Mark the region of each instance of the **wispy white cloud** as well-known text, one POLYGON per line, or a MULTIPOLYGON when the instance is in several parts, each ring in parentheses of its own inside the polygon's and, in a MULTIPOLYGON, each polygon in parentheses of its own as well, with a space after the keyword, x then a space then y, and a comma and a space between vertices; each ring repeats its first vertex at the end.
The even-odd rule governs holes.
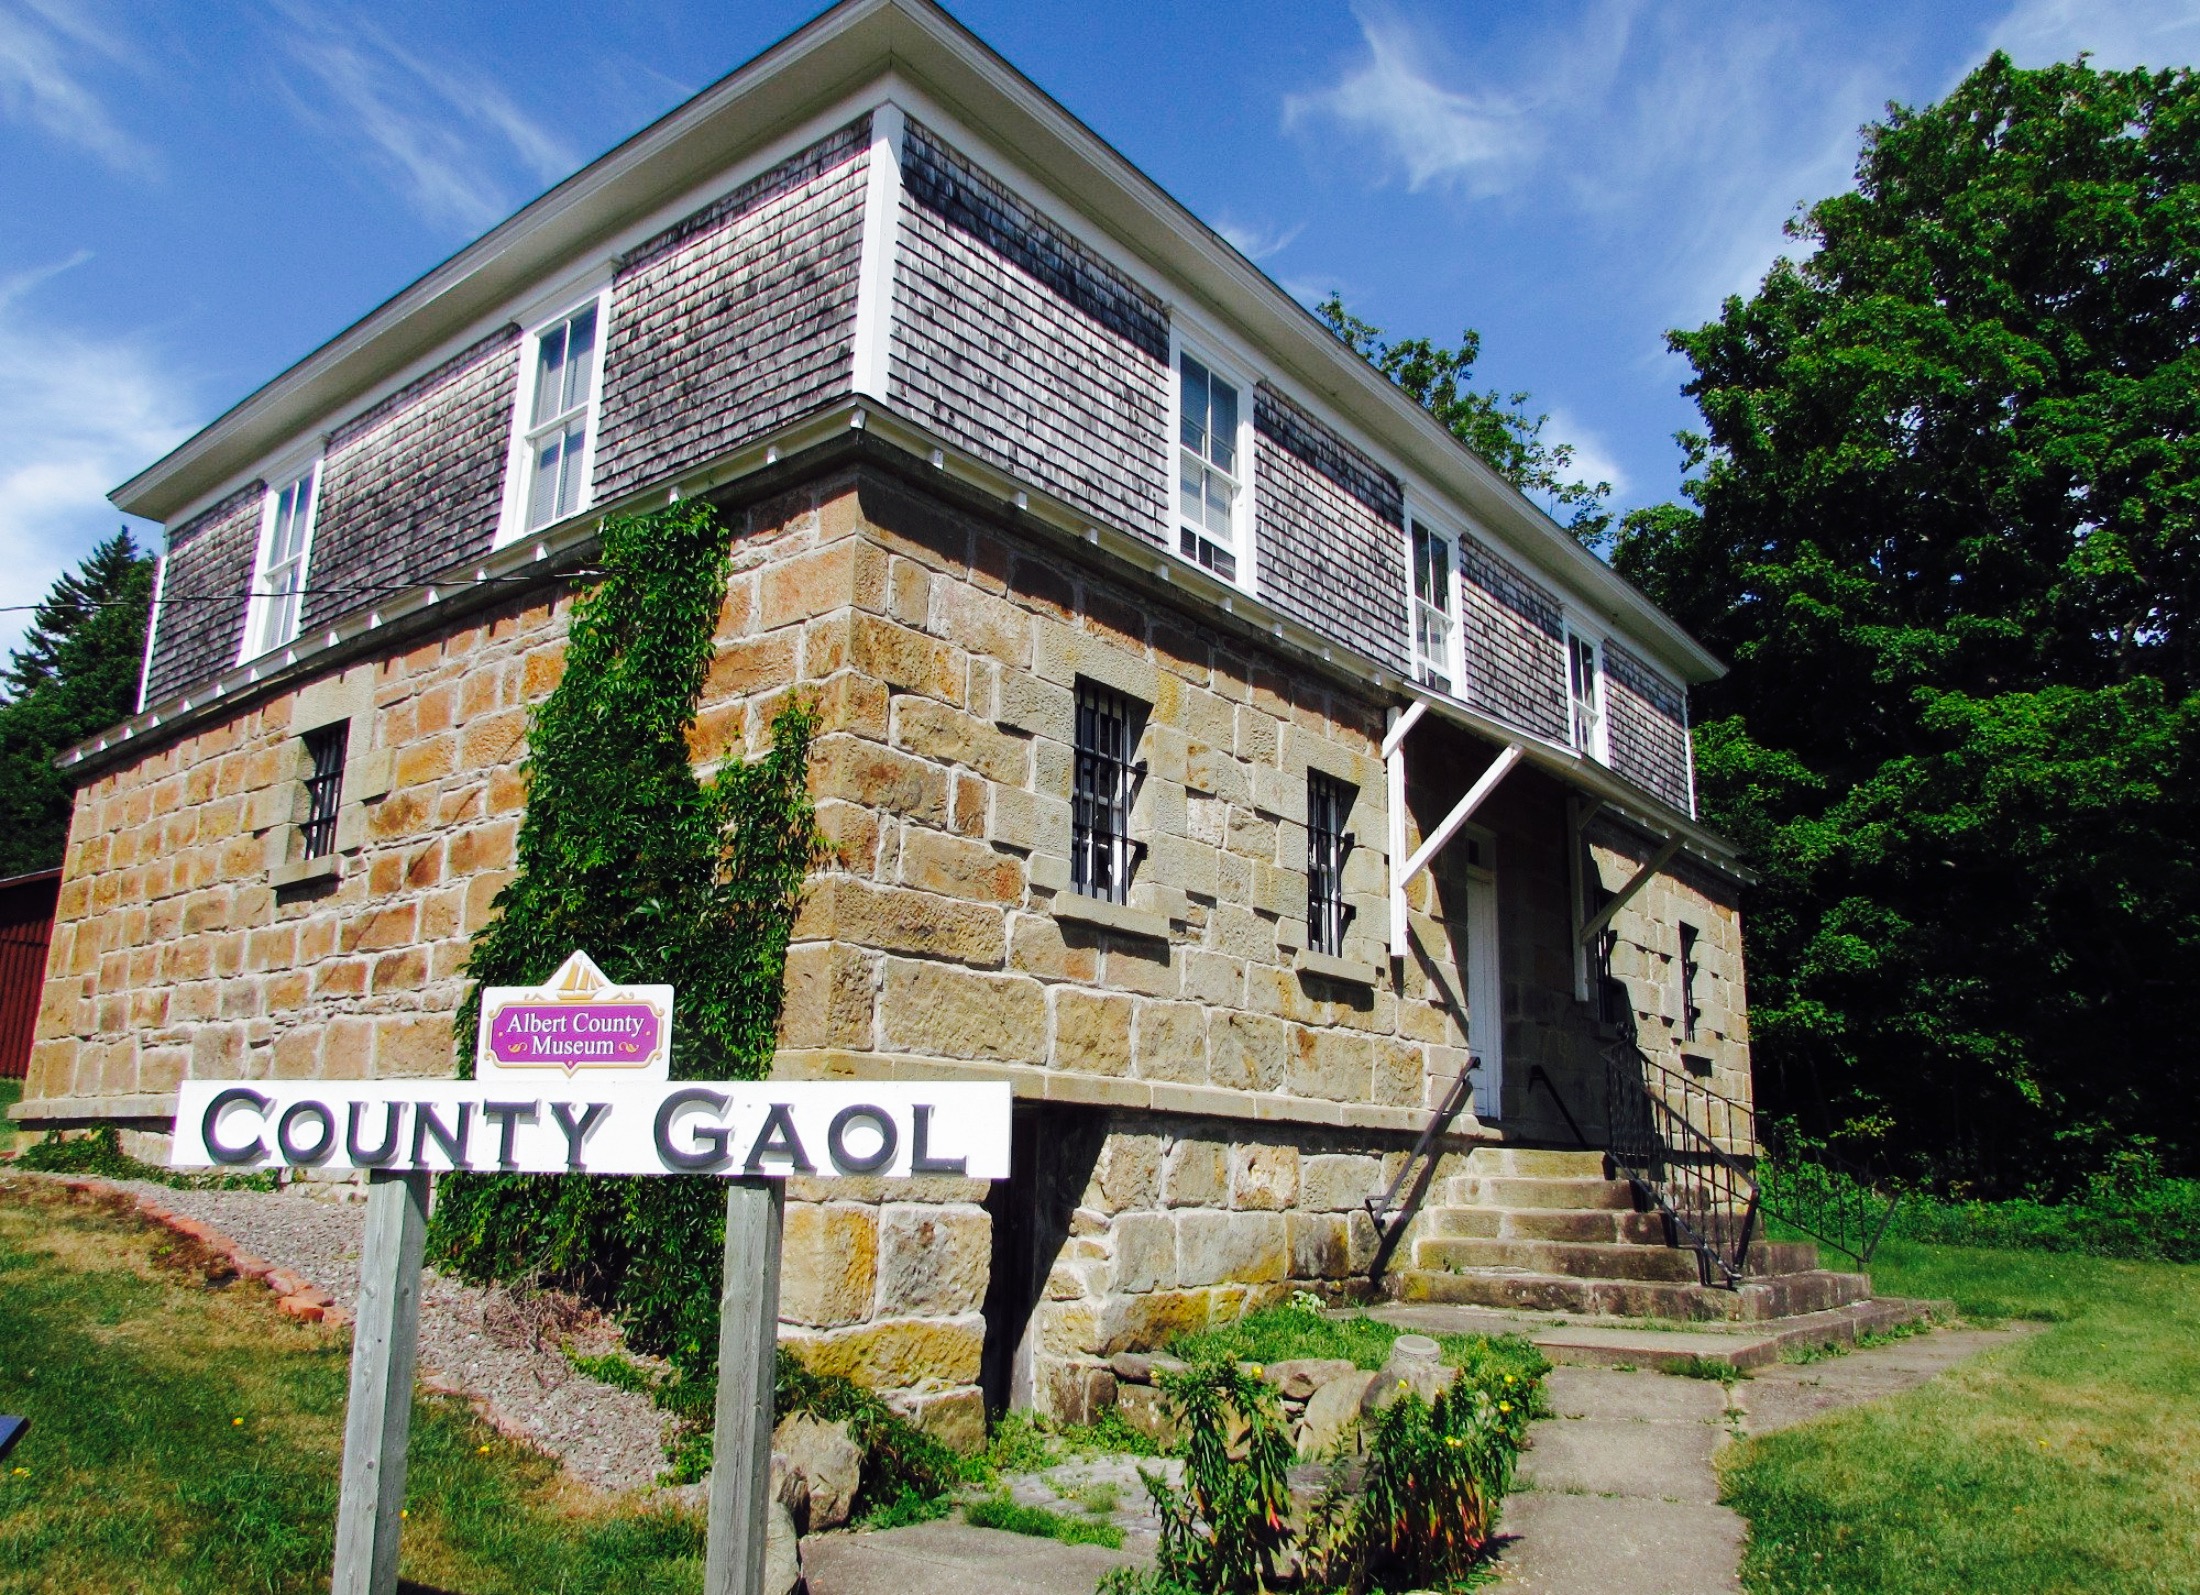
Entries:
POLYGON ((2005 50, 2022 66, 2039 66, 2090 52, 2097 66, 2120 69, 2141 66, 2156 68, 2191 65, 2200 60, 2200 4, 2192 0, 2018 0, 1990 33, 1989 45, 2005 50))
POLYGON ((1668 319, 1707 313, 1725 293, 1751 288, 1787 242, 1781 227, 1798 205, 1843 187, 1852 174, 1859 126, 1878 112, 1889 64, 1827 36, 1835 24, 1822 12, 1723 4, 1653 9, 1630 0, 1591 0, 1549 20, 1465 44, 1387 12, 1361 11, 1360 48, 1325 89, 1285 99, 1284 125, 1310 135, 1323 128, 1363 140, 1379 155, 1371 178, 1468 200, 1551 206, 1628 264, 1630 285, 1668 319))
POLYGON ((1372 9, 1358 12, 1366 58, 1349 66, 1332 86, 1285 97, 1283 118, 1288 129, 1326 121, 1371 140, 1405 173, 1409 188, 1418 191, 1436 184, 1455 184, 1476 195, 1508 188, 1536 150, 1538 130, 1528 116, 1528 105, 1515 94, 1451 87, 1435 81, 1432 37, 1396 15, 1372 9))
POLYGON ((89 259, 82 254, 39 270, 0 279, 0 455, 0 607, 0 650, 17 644, 29 616, 12 607, 32 604, 99 539, 111 534, 122 518, 103 497, 116 483, 175 445, 189 432, 195 408, 183 385, 149 349, 125 336, 94 337, 66 329, 39 317, 33 302, 36 289, 46 280, 89 259))
POLYGON ((12 119, 34 126, 52 137, 79 146, 118 170, 149 171, 157 164, 152 150, 121 127, 91 82, 96 74, 139 65, 137 55, 120 28, 76 0, 0 0, 0 108, 12 119))
POLYGON ((469 230, 482 228, 503 217, 522 196, 515 186, 544 184, 567 174, 578 162, 564 143, 528 114, 493 80, 464 66, 425 60, 366 18, 285 6, 283 47, 310 81, 283 80, 284 94, 302 119, 323 133, 364 147, 414 207, 432 222, 469 230))
POLYGON ((1543 436, 1550 442, 1572 446, 1573 456, 1567 475, 1573 480, 1609 483, 1616 500, 1625 500, 1630 486, 1629 475, 1599 435, 1562 407, 1554 407, 1549 412, 1543 436))
POLYGON ((1215 223, 1215 230, 1245 257, 1256 262, 1264 261, 1288 248, 1304 231, 1305 223, 1301 222, 1285 227, 1239 221, 1227 215, 1215 223))

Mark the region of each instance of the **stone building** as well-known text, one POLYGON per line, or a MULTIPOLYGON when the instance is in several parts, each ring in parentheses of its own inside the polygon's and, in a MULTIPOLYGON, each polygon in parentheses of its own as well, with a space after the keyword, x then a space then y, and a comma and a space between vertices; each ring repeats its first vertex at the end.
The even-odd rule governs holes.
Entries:
POLYGON ((788 1219, 785 1330, 815 1362, 902 1392, 945 1432, 968 1435, 979 1395, 1077 1412, 1105 1393, 1104 1359, 1297 1287, 1364 1280, 1379 1243, 1367 1206, 1470 1068, 1471 1098, 1435 1144, 1449 1174, 1603 1133, 1603 1041, 1630 1023, 1646 1054, 1746 1107, 1751 1082, 1733 850, 1694 822, 1685 694, 1719 664, 1152 182, 926 0, 849 0, 598 160, 273 380, 114 494, 167 529, 139 713, 68 756, 79 789, 24 1120, 165 1132, 179 1079, 449 1075, 465 955, 512 866, 528 711, 558 679, 565 626, 603 515, 703 494, 733 523, 735 561, 694 750, 701 763, 749 755, 789 692, 821 708, 812 786, 836 855, 808 884, 788 965, 779 1075, 1001 1078, 1015 1087, 1017 1175, 1005 1184, 796 1182, 788 1219))

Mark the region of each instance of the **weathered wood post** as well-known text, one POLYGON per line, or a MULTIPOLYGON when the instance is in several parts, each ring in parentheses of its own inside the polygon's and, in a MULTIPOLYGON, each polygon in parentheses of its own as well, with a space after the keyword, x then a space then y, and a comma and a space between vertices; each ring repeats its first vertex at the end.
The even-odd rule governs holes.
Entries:
POLYGON ((705 1595, 762 1595, 769 1519, 769 1480, 785 1181, 776 1178, 742 1177, 727 1185, 713 1463, 709 1489, 705 1595))
POLYGON ((362 1248, 331 1595, 396 1595, 411 1402, 417 1353, 421 1280, 430 1179, 427 1171, 371 1172, 362 1248))

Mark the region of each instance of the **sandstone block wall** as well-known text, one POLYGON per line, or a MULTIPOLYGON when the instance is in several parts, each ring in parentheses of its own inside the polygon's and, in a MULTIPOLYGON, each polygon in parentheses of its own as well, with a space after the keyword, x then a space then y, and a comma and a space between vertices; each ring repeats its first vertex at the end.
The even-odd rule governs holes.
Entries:
POLYGON ((453 1072, 450 1018, 461 999, 468 946, 509 874, 523 794, 519 772, 526 708, 547 693, 561 668, 566 600, 546 595, 478 614, 390 656, 268 698, 86 783, 77 796, 26 1099, 76 1105, 82 1116, 159 1116, 180 1079, 438 1076, 453 1072), (351 723, 334 874, 279 887, 279 867, 295 861, 305 773, 299 736, 341 718, 351 723))

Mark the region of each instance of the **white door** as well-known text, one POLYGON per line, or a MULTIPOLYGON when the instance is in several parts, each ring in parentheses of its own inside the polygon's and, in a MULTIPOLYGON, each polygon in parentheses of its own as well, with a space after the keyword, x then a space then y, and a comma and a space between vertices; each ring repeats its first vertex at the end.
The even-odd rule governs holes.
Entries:
POLYGON ((1497 885, 1492 844, 1485 836, 1467 840, 1474 862, 1468 875, 1466 972, 1469 1047, 1482 1063, 1475 1077, 1474 1105, 1477 1118, 1489 1121, 1502 1117, 1503 1021, 1497 885))

